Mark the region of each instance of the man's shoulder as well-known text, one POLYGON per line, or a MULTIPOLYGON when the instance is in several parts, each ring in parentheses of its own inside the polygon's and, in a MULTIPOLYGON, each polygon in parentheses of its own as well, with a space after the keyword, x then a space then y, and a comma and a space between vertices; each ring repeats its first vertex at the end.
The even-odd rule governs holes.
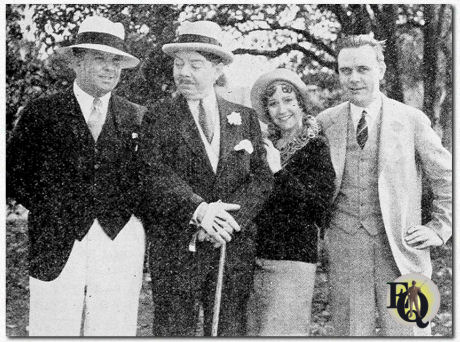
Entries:
POLYGON ((339 104, 335 106, 328 108, 321 112, 316 116, 316 120, 320 123, 323 128, 324 129, 325 129, 334 121, 337 116, 342 115, 346 110, 348 105, 347 101, 339 104))
POLYGON ((132 102, 125 98, 121 96, 115 94, 113 95, 112 95, 115 102, 115 106, 120 107, 116 109, 123 111, 130 117, 130 120, 133 119, 139 124, 140 124, 145 113, 146 113, 147 109, 146 107, 136 103, 132 102))
POLYGON ((19 118, 25 122, 30 122, 41 123, 43 124, 49 120, 58 120, 61 112, 67 112, 71 111, 72 101, 71 101, 73 94, 67 90, 63 91, 60 91, 49 94, 44 94, 26 103, 19 113, 19 118))
POLYGON ((178 96, 171 97, 165 98, 149 103, 143 120, 143 127, 155 127, 147 129, 164 130, 172 130, 177 129, 178 126, 183 117, 183 111, 185 110, 182 102, 185 100, 178 96))
POLYGON ((49 110, 56 106, 64 105, 69 106, 69 98, 73 96, 73 93, 68 90, 54 92, 50 94, 43 94, 36 98, 29 101, 26 105, 26 107, 47 107, 49 110))
POLYGON ((130 108, 137 112, 144 112, 148 109, 144 106, 130 101, 124 97, 117 95, 114 94, 113 96, 116 101, 118 101, 118 103, 122 105, 130 108))
POLYGON ((389 98, 385 96, 383 99, 384 107, 392 113, 397 113, 400 118, 406 118, 412 121, 428 120, 427 115, 421 110, 417 108, 399 101, 389 98))

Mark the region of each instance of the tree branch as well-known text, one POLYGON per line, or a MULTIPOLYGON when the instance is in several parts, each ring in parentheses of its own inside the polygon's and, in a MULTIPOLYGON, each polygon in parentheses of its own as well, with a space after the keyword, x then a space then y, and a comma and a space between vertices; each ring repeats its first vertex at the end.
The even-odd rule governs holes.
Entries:
POLYGON ((288 53, 292 51, 299 51, 303 53, 305 57, 309 59, 314 60, 319 63, 319 64, 328 68, 335 71, 337 66, 335 62, 328 61, 318 56, 313 52, 303 47, 298 44, 288 44, 276 50, 247 49, 241 48, 233 51, 234 54, 246 54, 258 56, 263 56, 271 58, 275 58, 285 53, 288 53))
POLYGON ((310 43, 316 46, 327 53, 332 56, 335 56, 335 51, 330 47, 323 42, 316 38, 312 35, 306 30, 297 29, 289 27, 282 26, 278 24, 274 24, 269 28, 257 28, 245 31, 246 35, 248 33, 259 31, 264 31, 283 30, 287 30, 304 36, 306 42, 310 43))

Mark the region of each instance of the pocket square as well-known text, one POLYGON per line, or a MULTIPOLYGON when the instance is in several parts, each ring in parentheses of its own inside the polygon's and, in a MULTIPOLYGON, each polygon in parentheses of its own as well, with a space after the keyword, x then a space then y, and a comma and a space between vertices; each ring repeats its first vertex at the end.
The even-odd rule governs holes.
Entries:
POLYGON ((228 119, 229 124, 234 125, 241 125, 242 122, 240 113, 238 112, 232 112, 231 114, 227 116, 227 121, 228 119))
POLYGON ((241 141, 234 147, 235 152, 236 151, 244 150, 250 154, 252 154, 254 150, 253 146, 250 140, 246 139, 245 139, 241 141))

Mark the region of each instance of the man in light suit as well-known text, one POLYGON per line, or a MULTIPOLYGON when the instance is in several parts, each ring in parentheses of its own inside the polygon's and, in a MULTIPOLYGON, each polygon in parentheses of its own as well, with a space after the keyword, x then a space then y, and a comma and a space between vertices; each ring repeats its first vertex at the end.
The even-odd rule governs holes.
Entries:
POLYGON ((7 195, 28 208, 30 309, 29 320, 29 336, 79 336, 82 328, 84 336, 135 336, 137 327, 137 314, 145 249, 145 234, 142 224, 134 215, 139 196, 137 192, 139 184, 137 154, 137 137, 144 108, 114 94, 122 69, 135 67, 140 61, 125 51, 123 25, 95 15, 82 21, 75 44, 59 50, 68 60, 76 75, 74 84, 61 92, 32 101, 24 109, 7 146, 7 195))
POLYGON ((221 74, 223 66, 232 62, 234 55, 223 46, 221 29, 217 24, 208 21, 184 22, 175 43, 163 45, 163 51, 174 58, 173 74, 178 93, 176 97, 157 104, 144 119, 141 151, 146 164, 144 179, 145 200, 144 221, 150 232, 151 239, 149 252, 154 304, 154 336, 195 336, 200 302, 204 306, 204 335, 210 335, 219 259, 219 246, 227 242, 227 254, 218 334, 224 336, 245 336, 245 311, 251 285, 255 255, 254 241, 257 231, 252 221, 271 191, 273 179, 266 160, 256 113, 250 108, 229 102, 216 95, 214 84, 221 74))
MULTIPOLYGON (((375 312, 379 313, 382 335, 412 335, 414 331, 392 320, 386 307, 387 282, 392 281, 402 274, 414 272, 430 277, 432 272, 430 257, 430 248, 444 244, 451 236, 451 207, 452 203, 451 155, 441 144, 440 139, 433 130, 427 117, 419 110, 388 98, 379 91, 379 82, 384 78, 385 68, 382 44, 368 35, 348 37, 339 44, 338 63, 340 80, 349 101, 326 110, 317 116, 330 142, 331 155, 336 173, 336 192, 333 199, 334 208, 330 228, 326 234, 326 246, 329 252, 332 316, 336 335, 370 336, 375 334, 375 312), (425 225, 421 226, 421 179, 423 173, 430 181, 434 195, 432 220, 425 225)), ((428 330, 414 333, 428 334, 428 330)))

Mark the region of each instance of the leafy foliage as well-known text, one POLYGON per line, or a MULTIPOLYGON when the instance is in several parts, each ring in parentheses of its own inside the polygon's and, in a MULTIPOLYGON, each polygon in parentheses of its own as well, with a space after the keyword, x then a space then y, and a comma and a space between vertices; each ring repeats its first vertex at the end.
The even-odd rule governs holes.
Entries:
POLYGON ((126 29, 128 50, 144 61, 139 68, 124 71, 118 93, 138 103, 145 104, 167 97, 173 90, 171 71, 171 60, 161 52, 161 45, 172 40, 179 20, 214 20, 238 42, 235 54, 259 55, 273 58, 284 55, 289 56, 289 62, 283 64, 303 75, 318 74, 334 74, 336 69, 335 42, 342 35, 373 32, 377 39, 386 40, 387 75, 384 86, 388 95, 396 99, 403 100, 403 89, 410 88, 423 81, 425 85, 425 110, 435 123, 442 116, 442 128, 449 130, 448 112, 451 108, 452 96, 448 94, 451 82, 443 71, 452 65, 452 5, 317 4, 210 4, 190 5, 43 4, 39 5, 7 5, 7 130, 11 129, 14 118, 21 106, 29 100, 40 95, 50 93, 69 85, 74 75, 53 53, 57 47, 70 44, 78 29, 78 24, 89 14, 99 14, 123 23, 126 29), (33 12, 35 42, 25 41, 18 23, 23 18, 25 9, 33 12), (433 41, 435 52, 426 54, 425 50, 430 46, 433 52, 433 41))

